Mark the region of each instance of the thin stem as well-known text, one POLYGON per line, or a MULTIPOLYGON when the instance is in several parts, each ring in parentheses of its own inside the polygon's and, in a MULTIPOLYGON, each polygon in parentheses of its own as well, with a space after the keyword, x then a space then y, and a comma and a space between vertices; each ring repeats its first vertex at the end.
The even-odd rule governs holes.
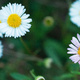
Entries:
POLYGON ((21 36, 20 39, 26 50, 31 54, 33 53, 31 51, 25 42, 23 40, 21 36))
POLYGON ((34 70, 31 70, 30 72, 33 77, 36 78, 36 75, 34 74, 34 70))

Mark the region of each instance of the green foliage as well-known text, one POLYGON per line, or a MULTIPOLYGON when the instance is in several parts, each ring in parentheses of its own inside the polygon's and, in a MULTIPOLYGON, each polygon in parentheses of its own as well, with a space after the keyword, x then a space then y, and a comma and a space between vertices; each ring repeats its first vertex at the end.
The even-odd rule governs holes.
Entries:
MULTIPOLYGON (((47 55, 53 59, 53 61, 57 66, 62 67, 62 66, 61 62, 57 53, 58 51, 59 54, 64 54, 64 50, 63 52, 64 48, 54 40, 51 40, 49 39, 45 41, 44 45, 44 49, 47 55)), ((64 56, 65 55, 63 55, 63 56, 64 56)))
POLYGON ((33 80, 29 77, 18 73, 11 73, 11 75, 10 73, 11 77, 15 79, 16 80, 33 80))
POLYGON ((68 54, 67 53, 67 49, 73 36, 77 37, 76 36, 77 33, 80 33, 80 28, 78 27, 70 21, 70 18, 68 14, 69 7, 73 0, 1 0, 0 3, 1 3, 0 5, 1 7, 4 6, 10 2, 13 3, 19 3, 25 6, 27 15, 28 14, 30 14, 30 18, 32 18, 33 22, 32 20, 30 31, 29 33, 26 33, 26 35, 22 37, 25 43, 26 46, 26 43, 31 52, 32 53, 28 55, 28 51, 21 42, 19 38, 15 39, 10 37, 11 38, 3 38, 2 40, 4 53, 2 58, 0 59, 0 80, 32 80, 32 78, 30 76, 29 78, 30 72, 34 68, 36 75, 42 75, 47 80, 79 80, 77 76, 78 75, 80 75, 79 68, 79 64, 74 64, 70 59, 69 61, 69 56, 72 56, 68 54), (44 23, 44 19, 48 16, 51 16, 53 19, 53 23, 50 27, 50 24, 48 27, 42 23, 44 23), (49 69, 44 67, 44 59, 47 59, 45 58, 50 58, 54 61, 49 69), (13 48, 10 48, 10 44, 13 44, 13 48), (4 63, 4 66, 1 64, 2 63, 4 63), (18 73, 13 73, 13 72, 17 72, 18 73), (19 73, 24 73, 24 75, 22 74, 19 73))
POLYGON ((77 64, 79 63, 75 64, 70 61, 71 62, 68 62, 69 65, 68 66, 70 71, 79 71, 79 64, 77 64))
POLYGON ((53 78, 56 80, 61 80, 70 79, 76 77, 74 75, 70 73, 65 73, 67 74, 62 74, 61 76, 53 78))
POLYGON ((76 75, 80 75, 80 72, 78 71, 71 71, 72 74, 76 75))
POLYGON ((0 80, 7 80, 7 76, 4 70, 0 70, 0 80))

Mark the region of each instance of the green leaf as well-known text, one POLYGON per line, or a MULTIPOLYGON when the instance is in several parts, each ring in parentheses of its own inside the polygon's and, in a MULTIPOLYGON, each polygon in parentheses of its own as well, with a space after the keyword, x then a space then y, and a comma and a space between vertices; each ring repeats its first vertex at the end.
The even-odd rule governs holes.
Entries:
POLYGON ((6 74, 4 70, 0 70, 0 80, 6 80, 7 75, 6 74))
POLYGON ((69 73, 65 73, 67 74, 62 74, 61 76, 57 76, 53 79, 58 80, 62 80, 69 79, 75 77, 75 76, 69 73))
MULTIPOLYGON (((58 43, 54 40, 47 39, 49 40, 45 41, 44 45, 44 49, 47 55, 52 58, 54 62, 58 67, 62 67, 62 65, 58 55, 57 56, 57 52, 61 54, 62 57, 62 53, 65 54, 66 54, 63 50, 65 49, 58 43)), ((64 55, 63 55, 64 57, 66 56, 64 55)))
POLYGON ((65 79, 74 77, 75 76, 69 73, 65 73, 67 74, 64 74, 60 76, 62 78, 60 79, 65 79))
POLYGON ((78 63, 74 64, 70 59, 68 62, 68 65, 67 65, 69 69, 69 71, 79 71, 79 64, 78 63))
POLYGON ((80 75, 80 72, 78 71, 71 71, 72 74, 76 75, 80 75))
POLYGON ((40 22, 35 25, 34 26, 35 23, 35 21, 33 25, 32 23, 33 27, 31 29, 33 33, 31 34, 33 34, 35 39, 39 40, 44 38, 48 32, 54 28, 55 26, 50 27, 46 27, 42 24, 40 24, 40 22))
POLYGON ((32 79, 24 75, 17 73, 13 73, 9 74, 12 75, 10 76, 17 80, 30 80, 32 79))

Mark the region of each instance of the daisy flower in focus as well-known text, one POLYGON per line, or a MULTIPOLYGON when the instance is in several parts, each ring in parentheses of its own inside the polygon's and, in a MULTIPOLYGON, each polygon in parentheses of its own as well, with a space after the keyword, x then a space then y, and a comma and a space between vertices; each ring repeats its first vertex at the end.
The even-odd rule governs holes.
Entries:
POLYGON ((0 59, 3 55, 3 46, 1 40, 0 43, 0 59))
POLYGON ((76 0, 78 1, 73 2, 69 10, 70 20, 79 27, 80 27, 80 0, 76 0))
POLYGON ((77 38, 73 37, 72 38, 71 42, 73 43, 68 46, 71 48, 67 48, 68 52, 66 53, 70 54, 74 54, 70 57, 68 58, 70 59, 75 63, 77 63, 77 61, 80 65, 80 35, 78 34, 77 33, 77 38))
POLYGON ((42 76, 38 76, 34 79, 37 80, 44 80, 46 79, 42 76))
POLYGON ((0 15, 2 22, 0 25, 0 29, 5 35, 5 37, 14 37, 15 38, 23 36, 27 33, 25 32, 29 32, 29 29, 31 26, 30 22, 32 22, 32 19, 27 17, 31 16, 30 15, 25 13, 26 9, 24 8, 25 7, 20 4, 13 3, 15 4, 8 3, 10 4, 6 4, 8 5, 4 7, 2 7, 0 15))

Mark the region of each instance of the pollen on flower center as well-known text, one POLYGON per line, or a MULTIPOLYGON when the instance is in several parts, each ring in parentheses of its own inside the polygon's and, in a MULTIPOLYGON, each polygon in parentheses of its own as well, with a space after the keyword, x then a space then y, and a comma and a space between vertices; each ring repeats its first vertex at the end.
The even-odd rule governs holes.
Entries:
POLYGON ((21 24, 21 20, 20 16, 19 16, 16 14, 12 14, 8 17, 7 21, 8 25, 14 28, 19 27, 21 24))
POLYGON ((80 46, 78 49, 78 53, 80 56, 80 46))

